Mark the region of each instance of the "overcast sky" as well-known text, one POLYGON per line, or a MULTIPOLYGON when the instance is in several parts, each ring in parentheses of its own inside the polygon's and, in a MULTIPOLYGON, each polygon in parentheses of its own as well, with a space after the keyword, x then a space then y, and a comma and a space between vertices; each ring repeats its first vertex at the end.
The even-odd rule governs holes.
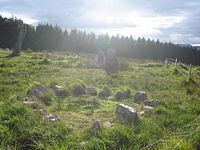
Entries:
POLYGON ((46 23, 57 24, 64 29, 69 29, 76 28, 90 32, 92 31, 96 33, 107 33, 110 35, 116 35, 117 33, 121 35, 128 36, 132 35, 134 38, 141 37, 155 39, 159 38, 162 41, 178 43, 186 43, 195 44, 200 43, 200 0, 0 0, 0 15, 9 17, 13 15, 17 16, 29 24, 46 23))

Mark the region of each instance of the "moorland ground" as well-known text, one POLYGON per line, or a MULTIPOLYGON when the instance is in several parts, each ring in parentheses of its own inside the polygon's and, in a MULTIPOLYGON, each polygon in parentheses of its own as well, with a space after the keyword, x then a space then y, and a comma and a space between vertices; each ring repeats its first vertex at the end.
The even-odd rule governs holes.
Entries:
MULTIPOLYGON (((10 51, 0 51, 0 145, 1 149, 63 149, 112 150, 139 149, 175 131, 188 123, 198 117, 200 113, 200 93, 199 89, 192 85, 185 77, 178 73, 174 73, 174 65, 166 66, 159 62, 148 60, 140 60, 123 58, 119 58, 121 65, 121 69, 119 73, 108 75, 103 69, 84 67, 89 65, 94 64, 94 56, 87 54, 79 54, 38 52, 22 53, 21 56, 13 57, 4 57, 9 55, 10 51), (148 94, 148 99, 154 99, 162 102, 162 105, 148 111, 142 116, 140 116, 140 122, 136 124, 127 124, 120 123, 116 120, 115 113, 116 105, 121 103, 135 108, 137 112, 142 111, 143 103, 135 103, 132 97, 119 101, 114 98, 117 91, 124 91, 130 90, 133 96, 138 91, 144 91, 148 94), (33 101, 37 102, 37 108, 33 108, 27 105, 23 104, 24 98, 27 97, 27 91, 39 84, 49 88, 50 90, 44 94, 42 98, 33 97, 33 101), (76 92, 77 85, 80 85, 84 88, 95 88, 99 94, 104 86, 109 89, 111 95, 107 98, 101 98, 98 96, 92 96, 87 94, 76 92), (60 117, 60 120, 55 122, 44 122, 43 117, 36 109, 45 109, 47 112, 60 117), (110 128, 102 126, 100 130, 96 130, 92 129, 92 125, 96 120, 100 120, 101 124, 108 121, 115 124, 110 128), (64 87, 59 93, 51 88, 55 85, 64 87)), ((200 142, 199 129, 195 134, 191 136, 191 140, 180 144, 179 149, 197 149, 200 142)))

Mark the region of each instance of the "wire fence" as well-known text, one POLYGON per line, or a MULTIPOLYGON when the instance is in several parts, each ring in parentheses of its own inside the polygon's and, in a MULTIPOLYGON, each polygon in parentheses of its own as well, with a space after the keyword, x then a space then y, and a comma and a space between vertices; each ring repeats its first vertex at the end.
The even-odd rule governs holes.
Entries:
POLYGON ((179 73, 184 76, 189 80, 192 81, 193 84, 200 88, 200 70, 199 70, 195 68, 194 69, 190 63, 190 65, 186 64, 181 61, 177 59, 170 58, 166 58, 168 59, 165 59, 165 65, 166 65, 174 64, 175 69, 178 70, 179 73))
MULTIPOLYGON (((139 150, 157 150, 161 149, 168 150, 174 150, 178 148, 180 144, 186 140, 189 141, 193 140, 194 138, 200 134, 200 114, 197 118, 192 121, 181 128, 165 137, 150 144, 145 147, 144 147, 139 150)), ((165 60, 165 65, 169 65, 170 64, 174 65, 176 70, 178 70, 179 73, 188 78, 188 80, 191 80, 196 86, 200 87, 200 70, 198 70, 194 68, 192 68, 192 64, 188 65, 176 59, 169 58, 165 60)))

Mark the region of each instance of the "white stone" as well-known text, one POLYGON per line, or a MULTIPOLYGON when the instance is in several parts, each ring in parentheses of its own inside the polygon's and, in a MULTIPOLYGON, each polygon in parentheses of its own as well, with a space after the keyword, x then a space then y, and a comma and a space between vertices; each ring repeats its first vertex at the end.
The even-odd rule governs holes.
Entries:
POLYGON ((116 108, 116 118, 121 121, 130 122, 134 122, 138 120, 138 116, 136 110, 134 108, 127 106, 123 104, 118 104, 116 108))

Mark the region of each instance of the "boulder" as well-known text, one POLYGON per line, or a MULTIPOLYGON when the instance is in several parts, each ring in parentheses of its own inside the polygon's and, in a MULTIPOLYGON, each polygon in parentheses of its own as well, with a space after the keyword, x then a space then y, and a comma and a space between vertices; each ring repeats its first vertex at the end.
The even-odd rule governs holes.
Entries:
POLYGON ((99 120, 98 120, 94 122, 93 125, 92 129, 96 130, 100 130, 101 129, 100 122, 99 120))
POLYGON ((86 88, 86 93, 90 95, 95 96, 97 95, 97 92, 95 88, 86 88))
POLYGON ((125 97, 126 93, 124 92, 118 91, 115 95, 115 99, 118 100, 123 100, 125 97))
POLYGON ((120 121, 131 123, 133 122, 137 122, 138 120, 138 116, 136 110, 133 108, 122 104, 118 104, 116 108, 116 119, 120 121))
POLYGON ((157 106, 161 105, 161 102, 160 102, 156 100, 145 100, 144 103, 144 105, 153 107, 157 107, 157 106))
POLYGON ((146 92, 140 91, 139 91, 135 94, 134 98, 135 102, 142 102, 147 99, 147 95, 146 92))
POLYGON ((36 85, 35 87, 30 90, 28 90, 27 94, 31 96, 42 97, 44 92, 48 91, 48 88, 45 87, 41 85, 36 85))
POLYGON ((110 96, 110 89, 109 91, 108 87, 103 87, 103 89, 99 92, 98 97, 102 99, 105 99, 110 96))
POLYGON ((131 96, 131 91, 129 90, 124 91, 126 92, 120 91, 118 91, 115 96, 115 99, 118 100, 122 100, 128 98, 132 97, 131 96))

